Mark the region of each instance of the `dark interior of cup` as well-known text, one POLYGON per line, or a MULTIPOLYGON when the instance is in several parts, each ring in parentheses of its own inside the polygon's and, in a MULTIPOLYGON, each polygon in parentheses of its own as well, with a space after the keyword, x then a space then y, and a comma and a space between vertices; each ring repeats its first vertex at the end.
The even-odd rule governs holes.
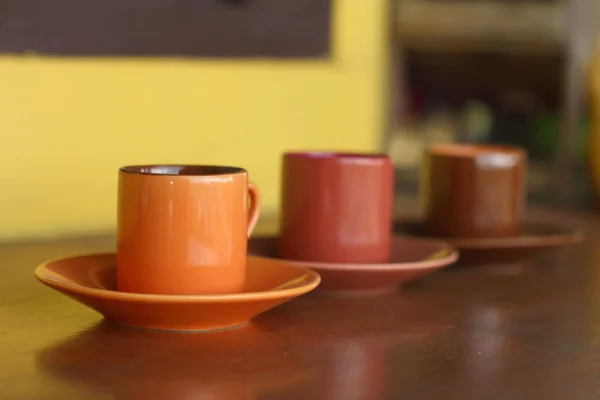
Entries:
POLYGON ((195 175, 199 176, 222 175, 226 175, 246 172, 243 168, 224 166, 196 165, 142 165, 138 166, 127 166, 120 169, 123 172, 133 174, 160 175, 166 175, 177 176, 186 175, 190 176, 195 175))

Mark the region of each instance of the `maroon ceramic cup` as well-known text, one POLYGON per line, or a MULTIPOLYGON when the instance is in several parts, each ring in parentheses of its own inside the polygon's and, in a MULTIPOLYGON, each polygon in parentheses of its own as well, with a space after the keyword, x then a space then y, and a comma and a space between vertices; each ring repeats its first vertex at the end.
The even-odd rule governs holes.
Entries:
POLYGON ((458 145, 440 144, 431 146, 426 150, 421 185, 421 196, 424 214, 424 231, 433 236, 455 238, 502 237, 513 236, 520 233, 525 211, 527 153, 519 147, 492 145, 458 145))
POLYGON ((394 169, 391 159, 386 155, 316 152, 293 152, 284 154, 283 159, 280 236, 278 245, 280 257, 293 260, 324 262, 360 263, 387 262, 390 255, 390 246, 394 191, 394 169))

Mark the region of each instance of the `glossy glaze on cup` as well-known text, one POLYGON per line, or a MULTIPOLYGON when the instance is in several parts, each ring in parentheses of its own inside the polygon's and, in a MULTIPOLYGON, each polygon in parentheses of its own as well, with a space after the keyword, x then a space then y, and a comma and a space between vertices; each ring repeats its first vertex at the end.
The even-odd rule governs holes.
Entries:
POLYGON ((214 294, 239 292, 243 289, 246 275, 246 260, 247 238, 253 229, 258 218, 260 206, 257 187, 248 182, 247 172, 241 168, 212 166, 135 166, 121 168, 119 174, 118 229, 117 245, 118 253, 118 287, 120 291, 153 294, 214 294), (248 204, 250 196, 250 212, 248 204))
POLYGON ((508 146, 455 145, 433 145, 426 150, 421 187, 421 193, 424 211, 424 228, 427 233, 439 237, 464 237, 505 237, 519 234, 525 210, 527 155, 523 149, 508 146))
POLYGON ((390 254, 391 222, 394 187, 394 166, 387 155, 306 152, 308 153, 285 153, 283 158, 281 216, 279 247, 279 257, 291 260, 358 263, 367 262, 386 262, 390 254))

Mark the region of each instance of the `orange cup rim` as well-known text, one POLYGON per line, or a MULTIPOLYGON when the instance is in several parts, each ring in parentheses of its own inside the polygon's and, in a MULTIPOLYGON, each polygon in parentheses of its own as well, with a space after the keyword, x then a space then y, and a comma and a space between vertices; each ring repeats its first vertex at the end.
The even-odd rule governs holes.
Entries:
POLYGON ((228 176, 238 174, 246 174, 247 172, 244 168, 231 166, 215 165, 203 165, 181 164, 148 164, 144 165, 134 165, 124 166, 119 169, 120 172, 133 175, 162 176, 228 176))

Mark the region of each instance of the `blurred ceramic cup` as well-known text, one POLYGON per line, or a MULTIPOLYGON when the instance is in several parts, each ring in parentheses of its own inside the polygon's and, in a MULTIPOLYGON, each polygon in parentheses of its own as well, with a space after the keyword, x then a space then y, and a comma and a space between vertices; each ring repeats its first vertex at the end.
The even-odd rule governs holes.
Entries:
POLYGON ((376 263, 389 261, 394 189, 394 169, 391 159, 386 155, 318 152, 292 152, 283 154, 281 213, 280 235, 278 245, 280 257, 293 260, 342 263, 376 263))
POLYGON ((117 285, 119 291, 152 294, 188 295, 201 294, 220 294, 242 292, 245 283, 247 239, 256 224, 259 215, 260 205, 258 188, 248 181, 247 171, 240 168, 223 166, 162 165, 125 166, 119 170, 117 257, 117 285))
POLYGON ((526 181, 527 153, 519 147, 492 145, 464 145, 440 144, 431 146, 426 149, 421 182, 421 197, 424 214, 423 228, 425 232, 433 236, 455 238, 492 237, 507 237, 519 234, 524 216, 526 200, 526 181))

